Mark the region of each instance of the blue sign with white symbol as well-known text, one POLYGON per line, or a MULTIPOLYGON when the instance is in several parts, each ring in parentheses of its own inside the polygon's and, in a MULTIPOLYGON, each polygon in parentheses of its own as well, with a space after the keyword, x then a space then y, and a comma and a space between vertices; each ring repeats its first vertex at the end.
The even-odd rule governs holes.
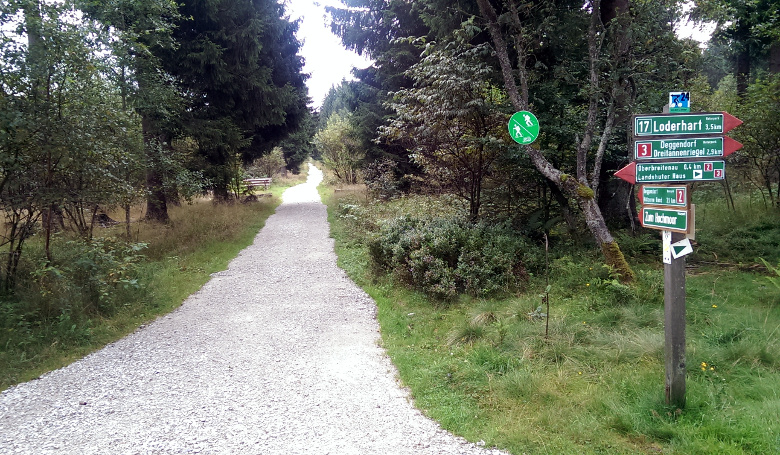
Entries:
POLYGON ((686 112, 690 112, 690 92, 669 92, 669 112, 672 113, 686 112))

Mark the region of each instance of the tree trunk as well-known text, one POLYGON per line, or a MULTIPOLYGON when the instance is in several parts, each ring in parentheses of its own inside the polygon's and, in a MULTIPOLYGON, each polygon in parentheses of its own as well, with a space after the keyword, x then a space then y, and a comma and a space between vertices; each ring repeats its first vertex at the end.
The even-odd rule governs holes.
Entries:
POLYGON ((613 268, 613 272, 617 273, 621 282, 633 282, 636 278, 633 271, 627 262, 621 250, 609 231, 596 201, 594 197, 590 199, 579 201, 581 206, 589 229, 595 238, 600 247, 605 258, 606 264, 613 268))
POLYGON ((213 187, 213 202, 220 204, 230 204, 235 201, 234 197, 230 193, 227 184, 223 182, 216 182, 213 187))
POLYGON ((576 218, 569 203, 569 199, 563 194, 557 184, 546 178, 545 182, 550 190, 551 194, 558 204, 562 215, 567 226, 569 234, 573 236, 578 233, 576 218))
POLYGON ((156 170, 151 168, 147 169, 146 178, 147 192, 148 190, 145 220, 150 221, 164 223, 168 223, 170 220, 167 209, 167 202, 162 180, 156 170))
POLYGON ((735 39, 737 42, 737 51, 735 65, 736 73, 737 93, 741 100, 746 93, 749 82, 751 67, 750 44, 751 32, 748 26, 742 20, 738 25, 735 35, 735 39))
POLYGON ((126 231, 127 241, 131 241, 132 238, 131 233, 131 204, 127 202, 124 206, 125 212, 125 221, 126 231))
POLYGON ((780 73, 780 39, 774 41, 771 45, 770 50, 769 67, 769 71, 774 74, 780 73))
POLYGON ((145 219, 149 221, 164 223, 168 223, 170 220, 167 209, 167 199, 164 188, 162 175, 160 175, 156 164, 158 160, 156 156, 157 150, 165 142, 161 134, 153 128, 152 121, 148 115, 142 113, 142 128, 144 143, 147 159, 146 179, 147 195, 147 205, 145 219))
POLYGON ((750 58, 749 51, 746 49, 739 52, 736 57, 736 66, 737 94, 742 97, 746 94, 749 83, 750 71, 750 58))

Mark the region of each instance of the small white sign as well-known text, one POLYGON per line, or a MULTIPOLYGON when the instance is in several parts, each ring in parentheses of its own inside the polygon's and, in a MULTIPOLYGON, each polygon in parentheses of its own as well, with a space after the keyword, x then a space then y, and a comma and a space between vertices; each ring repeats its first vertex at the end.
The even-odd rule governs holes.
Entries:
POLYGON ((671 253, 674 259, 677 259, 693 252, 693 249, 689 240, 690 239, 686 238, 671 245, 671 253))
POLYGON ((672 231, 662 230, 662 251, 663 263, 668 264, 672 263, 671 245, 672 231))

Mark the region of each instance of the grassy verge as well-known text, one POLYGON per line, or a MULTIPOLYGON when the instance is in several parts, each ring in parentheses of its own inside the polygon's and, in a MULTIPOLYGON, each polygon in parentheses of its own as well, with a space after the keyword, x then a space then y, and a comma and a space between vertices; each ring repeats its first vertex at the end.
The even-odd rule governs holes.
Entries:
MULTIPOLYGON (((0 346, 0 389, 35 378, 48 371, 59 368, 128 334, 139 326, 175 309, 190 295, 208 281, 210 274, 225 269, 227 265, 242 249, 251 244, 255 236, 281 201, 281 193, 288 187, 306 181, 304 175, 276 179, 269 192, 274 196, 260 198, 260 202, 251 204, 215 205, 203 199, 193 204, 170 208, 171 224, 164 226, 139 222, 133 224, 134 240, 149 245, 143 252, 144 258, 134 271, 140 285, 137 290, 127 293, 126 298, 116 310, 107 315, 91 315, 88 320, 71 323, 68 319, 63 333, 62 316, 50 318, 26 319, 20 315, 4 314, 5 329, 0 346), (14 325, 8 322, 14 317, 14 325)), ((34 305, 17 296, 13 301, 0 302, 0 310, 10 313, 15 309, 34 305)), ((125 226, 118 226, 95 233, 109 238, 122 236, 125 226)), ((20 294, 35 299, 37 290, 28 289, 20 294)), ((28 253, 34 255, 37 246, 32 241, 28 253)))
MULTIPOLYGON (((532 277, 519 294, 503 298, 464 298, 448 304, 431 302, 423 296, 399 286, 387 278, 372 276, 369 255, 362 240, 376 219, 388 216, 391 208, 406 205, 405 210, 427 210, 427 202, 408 200, 385 205, 365 204, 366 196, 358 191, 324 192, 341 267, 377 301, 384 345, 399 370, 401 379, 412 391, 417 406, 450 430, 474 441, 482 440, 516 454, 634 454, 638 453, 721 454, 780 454, 780 290, 760 273, 700 264, 688 276, 687 406, 683 409, 668 408, 664 403, 663 276, 660 260, 654 254, 651 260, 635 264, 639 279, 634 287, 621 286, 601 265, 599 256, 583 250, 554 251, 550 266, 550 301, 549 335, 545 337, 545 320, 534 315, 546 286, 542 277, 532 277), (365 206, 363 211, 343 209, 344 204, 365 206)), ((776 226, 771 232, 753 239, 760 244, 777 232, 776 226)), ((720 224, 700 237, 715 237, 720 224)), ((764 251, 771 257, 776 248, 764 251)))

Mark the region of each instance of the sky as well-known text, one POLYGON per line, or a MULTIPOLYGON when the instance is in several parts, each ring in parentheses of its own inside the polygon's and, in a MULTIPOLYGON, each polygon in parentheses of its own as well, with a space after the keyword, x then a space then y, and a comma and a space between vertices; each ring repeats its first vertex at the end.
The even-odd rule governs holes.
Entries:
POLYGON ((301 19, 297 36, 304 43, 300 53, 305 59, 304 72, 311 74, 307 84, 313 107, 320 107, 331 86, 337 85, 345 78, 349 80, 353 79, 351 72, 352 67, 364 68, 372 64, 369 60, 359 56, 355 53, 344 48, 339 38, 330 32, 329 23, 324 6, 338 6, 340 2, 332 0, 287 0, 287 13, 292 20, 301 19))

